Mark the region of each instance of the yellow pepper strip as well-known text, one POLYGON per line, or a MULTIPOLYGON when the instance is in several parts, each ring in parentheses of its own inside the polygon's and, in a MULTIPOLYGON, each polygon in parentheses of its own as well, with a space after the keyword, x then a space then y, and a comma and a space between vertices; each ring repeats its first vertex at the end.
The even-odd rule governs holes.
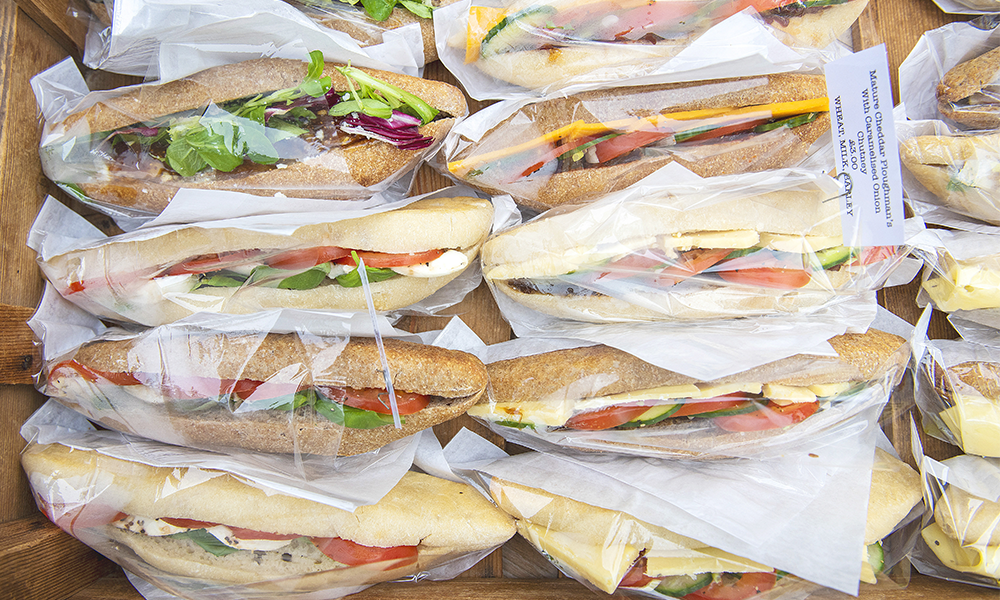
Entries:
POLYGON ((702 109, 661 114, 643 118, 634 117, 603 123, 587 123, 581 120, 562 127, 532 140, 507 148, 448 163, 449 170, 457 176, 462 177, 469 171, 486 163, 526 151, 545 146, 564 138, 571 139, 578 137, 599 135, 616 130, 627 132, 654 129, 667 129, 672 121, 687 121, 722 117, 724 122, 736 117, 768 118, 781 119, 800 114, 829 111, 829 98, 817 98, 806 100, 745 107, 736 109, 724 108, 702 109))
POLYGON ((502 9, 486 6, 470 6, 467 28, 467 40, 465 62, 467 64, 477 61, 480 53, 481 44, 487 33, 505 17, 505 13, 502 9))

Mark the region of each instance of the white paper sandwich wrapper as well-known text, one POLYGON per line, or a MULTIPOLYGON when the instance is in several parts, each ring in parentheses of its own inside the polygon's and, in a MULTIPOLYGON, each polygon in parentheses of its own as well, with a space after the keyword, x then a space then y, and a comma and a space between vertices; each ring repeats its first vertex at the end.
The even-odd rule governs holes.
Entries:
POLYGON ((737 555, 791 573, 811 582, 855 595, 858 591, 873 453, 876 442, 878 410, 871 410, 865 427, 827 447, 764 461, 743 460, 696 462, 583 453, 525 453, 507 457, 504 452, 466 429, 459 433, 439 456, 422 447, 414 462, 424 470, 437 476, 460 476, 481 485, 492 476, 604 508, 623 511, 639 519, 737 555))
POLYGON ((292 6, 280 0, 249 0, 237 3, 220 1, 196 2, 188 0, 115 0, 111 27, 93 20, 88 32, 83 60, 91 68, 164 80, 178 78, 212 66, 264 56, 295 58, 304 51, 322 50, 329 59, 361 66, 418 75, 424 61, 422 38, 419 25, 408 25, 388 33, 381 44, 365 47, 345 33, 320 26, 292 6))

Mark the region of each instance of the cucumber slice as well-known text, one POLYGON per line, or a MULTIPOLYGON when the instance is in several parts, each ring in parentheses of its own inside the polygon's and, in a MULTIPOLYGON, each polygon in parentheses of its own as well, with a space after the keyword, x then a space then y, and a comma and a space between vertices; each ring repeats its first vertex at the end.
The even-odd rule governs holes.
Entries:
POLYGON ((882 572, 884 568, 884 552, 880 541, 867 546, 867 561, 872 567, 875 574, 882 572))
POLYGON ((853 255, 852 248, 845 246, 836 246, 834 247, 816 251, 816 257, 823 269, 828 269, 843 263, 850 259, 853 255))
POLYGON ((681 407, 681 403, 680 404, 664 405, 652 407, 649 411, 640 415, 640 418, 620 425, 617 429, 629 429, 643 427, 653 425, 671 417, 681 407))
POLYGON ((678 598, 694 592, 710 584, 712 580, 712 573, 702 573, 693 575, 680 575, 667 577, 660 582, 654 590, 665 595, 678 598))
POLYGON ((522 10, 512 15, 505 17, 486 34, 481 44, 481 56, 488 58, 502 53, 531 48, 539 44, 531 41, 531 29, 544 26, 556 11, 553 6, 533 6, 522 10))
POLYGON ((691 416, 694 418, 700 418, 702 417, 709 418, 738 415, 754 412, 760 409, 761 401, 748 401, 746 404, 732 408, 694 415, 691 416))

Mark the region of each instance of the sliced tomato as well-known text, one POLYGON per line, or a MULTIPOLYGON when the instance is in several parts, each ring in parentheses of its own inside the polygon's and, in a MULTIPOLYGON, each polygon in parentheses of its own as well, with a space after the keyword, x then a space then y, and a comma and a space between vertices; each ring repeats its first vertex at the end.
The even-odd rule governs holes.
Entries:
POLYGON ((536 158, 524 169, 519 173, 517 173, 515 178, 507 182, 508 183, 515 181, 522 177, 526 177, 534 173, 540 169, 547 163, 558 158, 564 154, 573 150, 592 141, 597 138, 590 136, 584 136, 571 139, 559 145, 551 146, 548 151, 536 158))
POLYGON ((565 423, 565 427, 580 430, 601 430, 613 428, 636 419, 648 410, 650 406, 613 406, 578 414, 573 416, 565 423))
POLYGON ((734 393, 709 399, 690 399, 681 405, 679 409, 672 414, 673 417, 689 416, 735 408, 746 402, 746 396, 741 393, 734 393))
POLYGON ((724 280, 731 283, 768 288, 787 289, 795 289, 803 287, 808 284, 811 279, 809 272, 801 269, 773 267, 758 267, 752 268, 725 270, 718 271, 718 275, 724 280))
POLYGON ((265 264, 274 268, 290 270, 307 269, 317 265, 350 256, 350 249, 333 246, 318 247, 286 251, 266 259, 265 264))
POLYGON ((596 280, 612 280, 630 277, 662 267, 668 263, 666 256, 656 250, 648 249, 638 253, 629 254, 603 266, 603 270, 596 278, 596 280))
POLYGON ((714 418, 714 423, 724 431, 737 432, 762 431, 786 427, 800 422, 812 415, 818 410, 818 401, 803 403, 795 403, 783 406, 770 402, 759 410, 744 414, 719 417, 714 418))
POLYGON ((264 393, 256 394, 257 390, 263 385, 265 390, 272 395, 267 397, 276 397, 293 393, 299 388, 294 384, 265 384, 259 381, 246 379, 238 380, 213 378, 209 377, 185 377, 183 378, 173 378, 159 385, 160 390, 165 396, 176 399, 191 399, 210 398, 223 395, 234 394, 245 401, 252 396, 257 400, 265 398, 264 393))
POLYGON ((199 255, 167 268, 161 275, 168 276, 190 274, 200 274, 218 270, 250 260, 260 255, 263 250, 255 249, 247 249, 227 252, 199 255))
POLYGON ((862 248, 860 254, 856 260, 851 262, 849 266, 864 266, 876 263, 888 259, 893 258, 897 252, 897 246, 870 246, 862 248))
POLYGON ((604 163, 634 150, 654 143, 672 135, 672 131, 635 131, 617 136, 593 146, 599 163, 604 163))
MULTIPOLYGON (((390 402, 387 390, 376 388, 342 388, 321 386, 318 390, 331 400, 364 410, 368 410, 382 414, 392 414, 390 402)), ((413 414, 425 408, 430 403, 430 396, 416 393, 394 390, 399 415, 413 414)))
MULTIPOLYGON (((385 268, 409 266, 429 262, 441 256, 445 252, 442 248, 418 253, 396 254, 367 251, 357 251, 358 255, 367 267, 378 268, 385 268)), ((352 255, 334 262, 354 267, 358 266, 352 255)))
POLYGON ((646 564, 646 557, 640 557, 639 559, 626 574, 617 587, 642 587, 650 583, 653 579, 645 574, 646 564))
POLYGON ((83 282, 78 281, 70 283, 67 289, 67 294, 78 293, 84 291, 85 287, 83 282))
POLYGON ((399 546, 386 548, 366 546, 340 538, 310 538, 319 550, 333 560, 351 566, 393 561, 397 562, 386 566, 386 570, 417 562, 418 553, 417 546, 399 546))
POLYGON ((744 600, 771 590, 775 585, 777 576, 773 573, 724 573, 718 581, 714 581, 709 585, 683 597, 687 599, 695 600, 744 600))
POLYGON ((759 13, 763 13, 767 11, 776 9, 798 0, 734 0, 726 4, 724 9, 718 13, 712 13, 716 16, 730 16, 747 8, 752 8, 759 13))
POLYGON ((88 381, 95 382, 102 379, 116 385, 124 386, 131 385, 139 385, 141 382, 136 375, 129 373, 118 373, 94 370, 74 360, 70 360, 59 363, 50 370, 49 379, 56 377, 59 371, 67 369, 75 371, 82 377, 88 381))
MULTIPOLYGON (((228 526, 234 537, 246 540, 266 540, 277 541, 292 540, 302 536, 298 534, 281 534, 266 532, 243 528, 228 526)), ((194 529, 206 529, 220 525, 215 523, 184 518, 162 517, 161 520, 173 526, 178 527, 194 529)))
POLYGON ((672 265, 662 270, 656 278, 656 284, 669 287, 676 284, 688 278, 703 272, 721 261, 733 251, 729 249, 707 249, 695 248, 682 254, 672 265))
POLYGON ((185 518, 163 517, 159 519, 175 527, 195 529, 205 529, 217 526, 220 523, 209 522, 185 518))

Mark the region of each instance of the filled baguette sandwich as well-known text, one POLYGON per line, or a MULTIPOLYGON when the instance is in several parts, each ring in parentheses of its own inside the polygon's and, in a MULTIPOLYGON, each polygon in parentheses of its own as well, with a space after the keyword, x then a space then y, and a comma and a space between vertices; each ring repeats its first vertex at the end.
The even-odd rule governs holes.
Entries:
MULTIPOLYGON (((1000 88, 997 84, 1000 79, 1000 48, 995 48, 983 54, 958 64, 947 72, 936 89, 939 110, 947 118, 971 129, 995 129, 1000 126, 1000 88)), ((994 9, 997 3, 991 2, 994 9)))
POLYGON ((974 360, 960 363, 946 368, 934 361, 924 365, 944 408, 936 415, 950 432, 953 441, 969 454, 993 457, 1000 457, 1000 363, 974 360))
POLYGON ((996 225, 1000 225, 1000 144, 1000 134, 985 133, 981 135, 963 135, 947 136, 939 135, 917 136, 904 141, 900 144, 900 158, 903 165, 926 188, 935 196, 941 205, 953 211, 996 225))
POLYGON ((465 37, 465 60, 492 77, 528 88, 537 88, 602 68, 613 67, 642 69, 642 63, 662 62, 676 55, 711 27, 739 11, 754 9, 765 22, 788 35, 795 44, 817 47, 825 46, 850 27, 867 5, 867 0, 809 0, 785 1, 723 0, 686 2, 619 0, 602 2, 591 0, 518 0, 503 7, 471 6, 465 37))
POLYGON ((757 171, 794 166, 804 159, 815 142, 830 129, 826 80, 821 75, 777 74, 689 83, 622 87, 551 98, 526 104, 518 103, 516 109, 476 140, 449 140, 448 171, 456 178, 493 194, 508 193, 523 204, 539 209, 580 202, 586 198, 626 187, 674 160, 702 177, 757 171))
POLYGON ((209 228, 196 225, 127 234, 40 260, 41 270, 62 296, 98 316, 152 326, 171 322, 197 312, 244 314, 270 308, 365 310, 367 306, 358 263, 364 261, 375 310, 384 311, 402 308, 426 298, 462 273, 475 258, 490 229, 493 211, 490 202, 475 198, 436 198, 416 201, 398 209, 357 218, 299 226, 289 235, 236 227, 209 228))
POLYGON ((76 197, 115 209, 141 213, 160 213, 179 188, 230 190, 265 196, 349 199, 368 197, 413 167, 436 142, 442 139, 455 121, 468 113, 463 93, 450 85, 392 73, 324 63, 320 52, 312 52, 310 63, 283 59, 260 59, 208 69, 176 82, 136 87, 70 114, 62 121, 47 124, 40 156, 46 175, 76 197))
POLYGON ((30 445, 20 457, 40 509, 58 526, 158 586, 191 598, 219 588, 230 588, 248 599, 353 587, 347 594, 374 583, 416 574, 463 555, 489 550, 503 543, 515 532, 509 518, 468 486, 409 471, 380 502, 350 511, 262 488, 225 472, 190 468, 152 467, 58 444, 30 445))
POLYGON ((621 203, 613 213, 605 205, 546 215, 492 237, 484 246, 481 256, 484 276, 491 285, 503 310, 508 299, 545 314, 587 322, 609 322, 730 318, 801 311, 818 307, 844 293, 856 293, 859 286, 876 286, 900 253, 896 247, 854 247, 843 237, 839 201, 818 190, 782 190, 684 209, 673 206, 670 198, 621 203))
POLYGON ((508 437, 513 430, 563 446, 650 455, 747 455, 765 444, 773 444, 782 436, 807 437, 846 419, 859 405, 867 404, 863 390, 887 378, 890 386, 897 382, 910 356, 904 338, 873 329, 863 334, 844 334, 828 340, 838 355, 833 357, 799 354, 716 380, 702 381, 649 364, 624 351, 601 345, 554 351, 495 362, 488 365, 491 393, 468 411, 470 415, 486 421, 492 429, 508 437))
POLYGON ((105 335, 48 364, 39 379, 39 390, 106 427, 167 443, 211 450, 236 448, 275 453, 293 453, 349 456, 370 451, 465 413, 485 392, 487 380, 485 368, 476 357, 459 351, 391 339, 382 340, 392 379, 400 428, 394 427, 393 408, 381 368, 379 349, 372 338, 331 338, 293 334, 230 333, 183 330, 151 330, 135 336, 105 335))
MULTIPOLYGON (((646 596, 692 600, 745 600, 802 581, 785 573, 640 520, 626 513, 586 504, 539 489, 493 478, 490 483, 490 492, 499 507, 514 518, 518 532, 567 574, 610 594, 634 592, 646 596)), ((873 583, 885 564, 881 542, 921 499, 919 475, 905 464, 879 449, 872 480, 864 547, 860 552, 862 581, 873 583)))
MULTIPOLYGON (((968 256, 957 258, 943 247, 933 256, 929 255, 924 257, 925 265, 922 282, 922 289, 933 302, 936 308, 945 312, 964 310, 991 309, 1000 307, 1000 254, 988 252, 978 256, 968 256)), ((968 240, 975 241, 974 236, 991 237, 987 234, 968 234, 968 240)), ((965 232, 956 232, 956 234, 967 238, 965 232)))

